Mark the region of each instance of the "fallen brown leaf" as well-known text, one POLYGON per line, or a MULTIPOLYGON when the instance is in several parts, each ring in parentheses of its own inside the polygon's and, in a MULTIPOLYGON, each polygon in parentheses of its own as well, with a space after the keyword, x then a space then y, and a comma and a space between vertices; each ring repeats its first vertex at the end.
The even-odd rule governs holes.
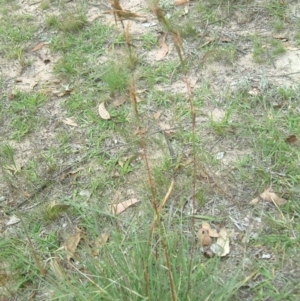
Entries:
POLYGON ((299 145, 300 143, 300 139, 298 138, 294 135, 289 135, 285 140, 286 143, 293 145, 299 145))
POLYGON ((188 0, 175 0, 174 2, 174 6, 178 6, 186 4, 190 1, 188 0))
POLYGON ((121 96, 116 97, 114 101, 113 102, 113 107, 117 107, 125 103, 126 101, 126 97, 123 95, 119 95, 121 96))
POLYGON ((229 242, 230 244, 229 238, 227 232, 228 231, 224 228, 221 228, 220 233, 219 231, 219 236, 216 243, 218 245, 222 248, 222 250, 221 254, 217 254, 222 257, 223 257, 230 253, 230 247, 229 242))
POLYGON ((53 272, 56 276, 59 281, 61 281, 65 280, 65 275, 62 268, 58 262, 58 258, 57 257, 53 257, 51 258, 50 259, 50 267, 53 272))
POLYGON ((158 123, 159 127, 168 135, 172 133, 173 133, 175 132, 171 129, 170 125, 162 121, 158 123))
POLYGON ((116 97, 113 103, 113 107, 115 108, 120 106, 124 103, 126 102, 126 98, 125 95, 121 95, 117 97, 116 97))
POLYGON ((20 220, 16 215, 12 215, 9 220, 6 224, 6 226, 8 226, 16 224, 20 222, 20 220))
POLYGON ((106 120, 110 119, 110 115, 108 111, 106 110, 104 102, 102 102, 99 106, 98 111, 101 118, 106 120))
POLYGON ((202 227, 202 228, 199 229, 197 235, 198 242, 201 246, 205 247, 203 246, 210 246, 212 242, 212 239, 209 235, 209 230, 202 227))
POLYGON ((261 195, 260 193, 260 197, 262 200, 272 202, 279 206, 283 205, 288 201, 278 196, 273 192, 270 191, 270 188, 267 188, 261 195))
POLYGON ((94 242, 95 247, 92 253, 94 257, 95 256, 99 255, 99 253, 101 249, 106 243, 108 240, 108 234, 104 233, 101 234, 101 235, 96 238, 95 243, 94 242))
POLYGON ((67 119, 63 120, 63 124, 64 123, 71 126, 76 127, 78 126, 76 122, 71 118, 65 118, 67 119))
POLYGON ((210 227, 209 223, 205 222, 202 223, 202 228, 205 229, 209 230, 208 231, 208 233, 210 237, 215 237, 215 238, 219 237, 219 235, 217 231, 213 229, 211 229, 211 225, 210 227))
POLYGON ((165 43, 166 35, 164 32, 160 32, 160 35, 158 39, 158 43, 159 49, 156 55, 156 60, 160 60, 164 58, 167 54, 169 52, 169 48, 167 44, 165 43))
POLYGON ((35 46, 35 47, 30 51, 35 52, 41 49, 45 44, 44 42, 41 42, 35 46))
POLYGON ((117 204, 111 204, 111 210, 112 214, 116 215, 121 213, 127 209, 129 207, 136 203, 140 202, 141 201, 135 198, 133 198, 128 200, 117 204))
POLYGON ((82 237, 82 231, 78 228, 76 226, 76 234, 69 236, 69 238, 65 241, 64 245, 63 245, 67 253, 67 259, 69 262, 72 257, 78 258, 77 257, 77 255, 75 253, 77 247, 82 237))
POLYGON ((253 199, 249 202, 250 205, 254 205, 258 203, 260 199, 261 198, 257 197, 253 199))

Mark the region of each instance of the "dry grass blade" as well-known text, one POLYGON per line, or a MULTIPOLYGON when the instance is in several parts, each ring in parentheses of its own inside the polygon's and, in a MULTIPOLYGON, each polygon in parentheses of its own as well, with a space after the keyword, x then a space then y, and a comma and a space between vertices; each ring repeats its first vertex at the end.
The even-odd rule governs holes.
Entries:
POLYGON ((159 213, 165 204, 169 197, 173 189, 174 185, 174 179, 172 179, 171 183, 167 192, 164 198, 160 204, 158 208, 158 213, 159 213))

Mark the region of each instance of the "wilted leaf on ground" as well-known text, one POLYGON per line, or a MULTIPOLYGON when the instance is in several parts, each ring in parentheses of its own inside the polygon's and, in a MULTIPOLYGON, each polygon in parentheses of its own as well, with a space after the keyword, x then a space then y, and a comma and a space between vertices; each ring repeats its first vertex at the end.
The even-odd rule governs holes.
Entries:
POLYGON ((267 188, 261 195, 260 193, 260 198, 265 201, 273 202, 277 205, 279 206, 283 205, 288 201, 278 196, 273 192, 270 191, 270 188, 267 188))
POLYGON ((220 246, 221 247, 221 251, 218 255, 222 257, 226 256, 230 251, 229 238, 227 232, 228 231, 224 228, 221 228, 220 232, 219 233, 219 238, 218 236, 216 244, 220 246))
POLYGON ((298 138, 294 135, 289 135, 285 140, 285 142, 291 145, 299 145, 300 143, 300 139, 298 138))
POLYGON ((210 246, 212 243, 212 238, 210 237, 219 237, 219 235, 217 231, 213 229, 211 229, 211 227, 208 222, 204 222, 203 221, 202 226, 198 231, 197 235, 198 241, 199 242, 201 246, 210 246))
POLYGON ((102 102, 99 106, 98 111, 101 118, 106 120, 110 119, 110 115, 108 111, 106 110, 104 102, 102 102))
POLYGON ((69 236, 69 238, 65 241, 64 245, 63 245, 67 253, 67 258, 68 262, 72 257, 77 257, 75 253, 75 252, 80 241, 82 237, 82 231, 78 228, 76 226, 76 234, 69 236))
POLYGON ((209 230, 205 228, 201 227, 198 231, 197 236, 198 241, 201 246, 210 246, 212 242, 212 238, 209 235, 209 230))
POLYGON ((63 120, 63 124, 64 123, 71 126, 76 127, 79 125, 71 118, 65 118, 67 119, 63 120))
POLYGON ((101 235, 96 238, 95 243, 94 242, 95 247, 92 253, 95 257, 96 256, 99 254, 101 248, 105 245, 108 240, 108 234, 104 233, 101 234, 101 235))
POLYGON ((217 231, 213 229, 211 229, 211 225, 210 227, 209 223, 205 222, 202 223, 202 228, 207 229, 210 237, 219 237, 219 235, 217 231))
POLYGON ((43 42, 41 42, 35 46, 31 51, 34 52, 39 50, 46 44, 43 42))
POLYGON ((58 258, 57 257, 54 257, 50 258, 50 267, 53 272, 57 278, 57 280, 61 281, 65 280, 65 278, 63 270, 59 264, 58 262, 58 258))
POLYGON ((159 49, 156 56, 156 59, 159 60, 163 59, 167 54, 169 52, 169 48, 167 44, 165 43, 166 35, 164 32, 160 32, 160 35, 158 39, 158 43, 159 49))
POLYGON ((123 95, 119 95, 121 96, 116 97, 114 101, 113 102, 113 107, 117 107, 125 103, 126 101, 126 97, 123 95))
POLYGON ((254 205, 258 203, 260 199, 261 198, 257 197, 253 199, 249 202, 250 205, 254 205))
POLYGON ((162 130, 167 134, 175 133, 173 132, 175 131, 171 129, 170 125, 162 121, 158 123, 158 124, 161 129, 162 130))
POLYGON ((186 4, 190 1, 188 0, 175 0, 174 2, 174 6, 178 6, 186 4))
POLYGON ((135 199, 137 198, 133 198, 128 200, 117 204, 111 204, 111 212, 116 215, 121 213, 129 207, 136 203, 140 201, 141 200, 135 199))
POLYGON ((16 215, 12 215, 9 220, 6 224, 6 226, 8 226, 16 224, 20 222, 20 220, 16 215))

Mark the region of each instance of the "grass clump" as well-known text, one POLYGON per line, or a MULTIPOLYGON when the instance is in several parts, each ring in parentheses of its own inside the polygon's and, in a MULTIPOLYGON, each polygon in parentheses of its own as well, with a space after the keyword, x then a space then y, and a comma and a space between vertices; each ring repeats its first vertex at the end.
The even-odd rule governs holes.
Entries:
POLYGON ((12 13, 9 9, 6 16, 4 14, 0 21, 0 31, 6 34, 0 36, 1 45, 0 48, 0 53, 6 57, 10 59, 20 59, 27 44, 32 38, 35 30, 33 19, 29 16, 24 15, 20 16, 15 16, 14 23, 10 22, 8 15, 12 13))
POLYGON ((60 31, 68 33, 73 33, 78 32, 83 29, 87 22, 85 14, 83 12, 77 13, 71 12, 67 12, 64 14, 59 16, 55 15, 50 15, 46 17, 45 23, 47 27, 59 30, 60 31))
MULTIPOLYGON (((31 131, 39 126, 43 121, 39 117, 37 113, 39 108, 46 100, 46 96, 43 94, 29 94, 25 92, 18 91, 11 95, 12 99, 13 98, 10 102, 7 110, 10 114, 9 125, 12 131, 11 136, 14 139, 20 140, 31 131)), ((4 121, 8 123, 8 120, 4 121)), ((1 117, 4 118, 4 116, 1 117)))
POLYGON ((298 113, 299 84, 295 81, 292 86, 281 84, 292 80, 285 74, 273 74, 272 64, 253 67, 247 58, 252 55, 257 62, 271 62, 285 50, 280 40, 262 37, 267 23, 271 24, 276 16, 284 25, 284 15, 272 0, 258 9, 253 2, 212 0, 175 7, 173 1, 162 1, 163 9, 154 1, 140 11, 130 12, 121 8, 129 3, 113 1, 104 14, 95 3, 67 2, 52 8, 52 0, 35 4, 38 10, 54 9, 48 16, 40 16, 46 26, 29 39, 33 46, 40 39, 52 41, 36 52, 23 49, 20 56, 27 55, 42 64, 40 57, 44 51, 55 57, 46 67, 54 66, 43 81, 44 71, 22 70, 21 77, 42 76, 34 89, 47 88, 47 96, 35 91, 23 92, 18 89, 18 81, 4 77, 1 81, 2 97, 0 108, 2 133, 0 155, 1 247, 4 251, 0 255, 0 279, 6 299, 13 298, 17 301, 26 299, 53 300, 220 300, 278 300, 299 299, 299 285, 290 277, 293 263, 295 272, 300 263, 298 252, 299 210, 297 203, 300 194, 299 159, 300 122, 298 113), (215 252, 216 242, 225 237, 213 237, 211 246, 205 246, 199 234, 206 221, 218 233, 228 230, 229 253, 223 256, 215 252), (261 194, 269 188, 288 201, 282 207, 262 198, 261 194), (158 60, 157 22, 159 30, 165 32, 167 50, 158 60), (260 18, 269 5, 270 20, 260 18), (14 215, 24 218, 14 224, 9 223, 14 215), (147 21, 141 20, 134 13, 147 15, 147 21), (254 207, 249 203, 255 197, 258 201, 254 207), (152 17, 156 17, 155 28, 151 27, 152 17), (117 23, 108 26, 109 19, 117 23), (252 16, 243 18, 250 10, 252 16))
POLYGON ((102 70, 103 70, 101 78, 103 82, 110 92, 118 92, 122 91, 127 88, 128 88, 129 84, 128 71, 121 65, 113 61, 109 62, 104 66, 102 70))

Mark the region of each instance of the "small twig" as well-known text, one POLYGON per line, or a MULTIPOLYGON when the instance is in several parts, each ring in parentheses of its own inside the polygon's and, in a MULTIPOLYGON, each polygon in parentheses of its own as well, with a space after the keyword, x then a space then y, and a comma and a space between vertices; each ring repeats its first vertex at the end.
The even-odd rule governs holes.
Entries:
POLYGON ((300 72, 300 71, 296 72, 284 74, 274 75, 266 75, 269 77, 287 77, 291 75, 299 74, 300 72))

